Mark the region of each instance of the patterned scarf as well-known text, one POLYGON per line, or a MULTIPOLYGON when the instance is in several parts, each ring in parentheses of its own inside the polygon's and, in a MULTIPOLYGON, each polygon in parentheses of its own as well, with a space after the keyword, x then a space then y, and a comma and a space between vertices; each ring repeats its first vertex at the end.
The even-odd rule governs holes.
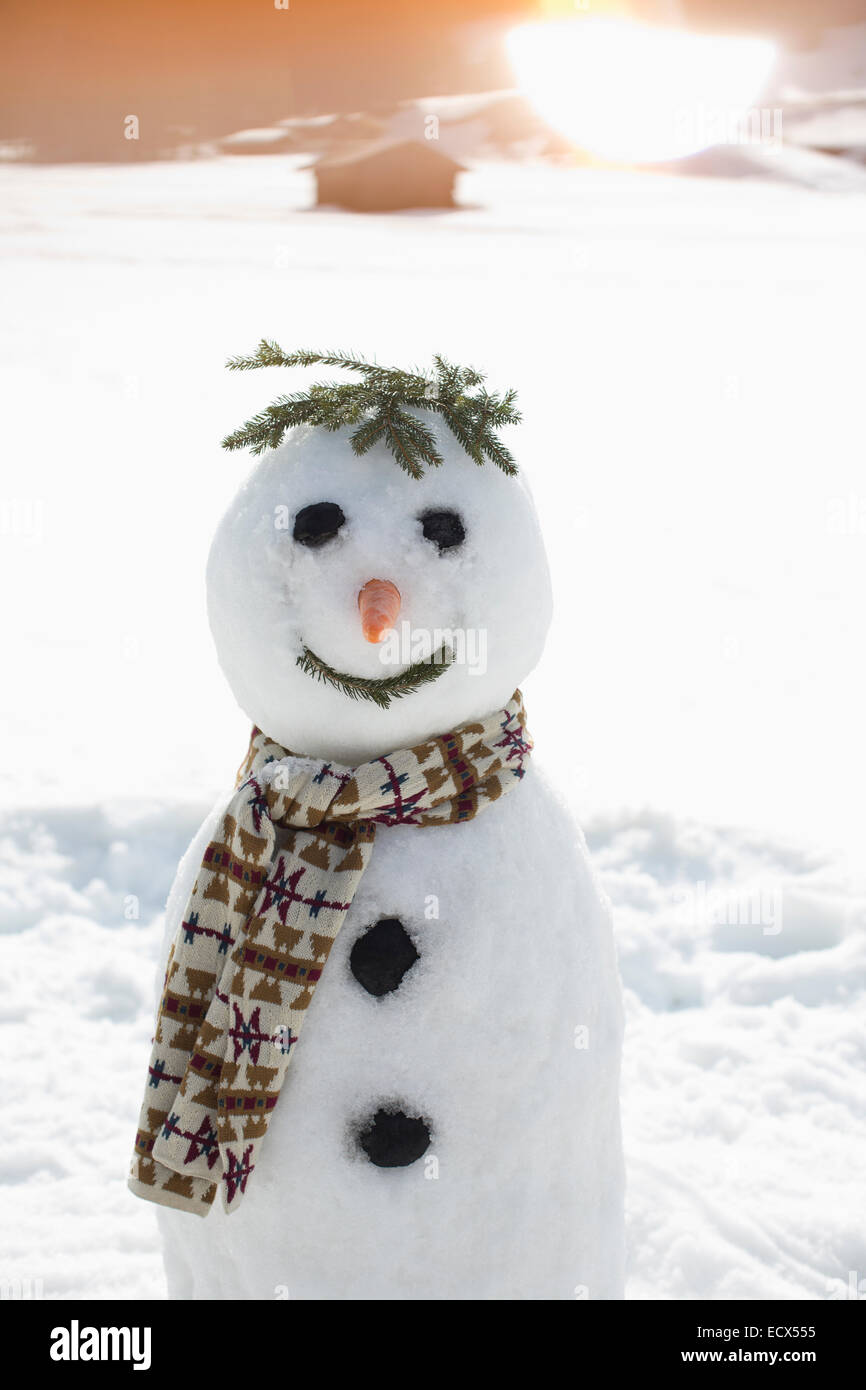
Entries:
POLYGON ((431 826, 469 821, 518 783, 532 746, 519 690, 503 710, 412 748, 351 768, 295 756, 254 728, 248 754, 214 840, 209 844, 169 956, 129 1181, 133 1193, 157 1203, 207 1216, 219 1184, 228 1213, 240 1206, 313 993, 371 854, 377 825, 431 826))

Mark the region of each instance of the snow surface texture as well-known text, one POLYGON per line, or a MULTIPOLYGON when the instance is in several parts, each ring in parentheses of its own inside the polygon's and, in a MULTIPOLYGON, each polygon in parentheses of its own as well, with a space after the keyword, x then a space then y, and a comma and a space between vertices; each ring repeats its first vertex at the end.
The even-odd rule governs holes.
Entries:
POLYGON ((866 315, 866 199, 773 186, 536 168, 480 167, 460 180, 466 212, 384 218, 308 212, 311 179, 291 159, 244 159, 121 168, 2 168, 4 249, 15 259, 0 340, 7 389, 2 566, 8 647, 22 654, 1 692, 5 802, 39 809, 9 815, 4 832, 3 1045, 10 1102, 1 1139, 4 1273, 43 1280, 46 1295, 158 1296, 164 1287, 155 1218, 123 1185, 149 1038, 162 905, 183 848, 241 758, 250 731, 219 671, 204 616, 203 575, 211 533, 237 487, 243 460, 219 453, 218 438, 288 385, 276 372, 225 379, 223 361, 268 333, 290 345, 374 347, 382 362, 424 362, 434 350, 487 368, 494 386, 517 385, 527 420, 513 444, 531 477, 554 577, 555 617, 544 660, 525 690, 538 751, 578 810, 612 902, 627 1003, 623 1098, 632 1297, 831 1296, 866 1271, 863 1225, 864 1154, 862 792, 864 782, 862 372, 858 327, 866 315), (748 893, 769 903, 783 890, 783 931, 713 926, 713 892, 748 893), (48 399, 62 424, 62 447, 33 444, 48 399), (588 734, 563 771, 561 754, 575 717, 588 734), (574 393, 572 419, 551 408, 551 392, 574 393))
MULTIPOLYGON (((866 900, 850 896, 838 864, 786 844, 644 813, 589 824, 589 847, 614 906, 627 1016, 622 1102, 626 1155, 630 1298, 825 1298, 846 1286, 850 1270, 866 1272, 862 1206, 866 1097, 863 1014, 866 991, 866 900), (778 884, 783 894, 782 932, 696 920, 690 904, 699 881, 723 897, 778 884)), ((128 1195, 125 1178, 152 1025, 154 968, 164 930, 160 902, 205 808, 181 806, 129 811, 55 810, 8 819, 1 838, 3 966, 0 997, 8 1105, 0 1146, 5 1275, 43 1280, 46 1297, 160 1297, 166 1291, 154 1210, 128 1195), (131 884, 141 890, 139 921, 125 920, 131 884)))

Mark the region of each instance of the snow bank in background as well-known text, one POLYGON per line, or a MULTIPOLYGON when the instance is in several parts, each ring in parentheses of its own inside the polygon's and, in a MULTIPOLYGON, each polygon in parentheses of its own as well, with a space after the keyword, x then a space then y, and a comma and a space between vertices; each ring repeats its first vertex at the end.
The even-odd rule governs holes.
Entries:
POLYGON ((0 1140, 0 1206, 4 1210, 3 1275, 39 1281, 46 1297, 162 1297, 162 1273, 154 1219, 143 1219, 125 1188, 130 1132, 151 1036, 155 970, 164 902, 180 853, 202 817, 199 810, 105 809, 90 807, 7 817, 0 828, 0 922, 4 968, 0 977, 0 1047, 6 1063, 8 1115, 0 1140))
MULTIPOLYGON (((866 986, 866 901, 854 897, 832 861, 789 845, 650 814, 610 816, 587 827, 593 855, 613 903, 628 1014, 623 1095, 629 1186, 631 1298, 824 1298, 848 1284, 850 1270, 866 1272, 866 1241, 856 1217, 862 1201, 866 1092, 862 1007, 866 986)), ((0 824, 0 909, 5 965, 0 982, 0 1047, 9 1059, 4 1129, 0 1138, 0 1203, 6 1209, 4 1277, 41 1279, 46 1297, 161 1297, 164 1289, 153 1210, 129 1197, 125 1177, 152 1024, 153 985, 164 899, 179 858, 205 811, 201 806, 114 807, 28 812, 0 824)))
POLYGON ((866 1236, 863 1225, 866 1036, 862 1028, 866 973, 866 901, 847 892, 843 876, 831 860, 752 835, 687 824, 648 812, 633 819, 610 819, 590 827, 588 840, 612 901, 627 1008, 623 1103, 628 1179, 632 1298, 827 1298, 848 1284, 850 1271, 866 1272, 866 1236))

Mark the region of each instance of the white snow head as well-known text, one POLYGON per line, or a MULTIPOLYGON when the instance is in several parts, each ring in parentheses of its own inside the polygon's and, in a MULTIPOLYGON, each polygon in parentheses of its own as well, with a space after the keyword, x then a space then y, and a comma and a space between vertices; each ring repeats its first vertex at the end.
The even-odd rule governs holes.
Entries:
POLYGON ((444 463, 417 479, 400 470, 382 443, 358 458, 351 449, 348 431, 298 426, 257 465, 229 508, 214 537, 208 565, 208 612, 220 662, 241 708, 260 729, 294 752, 351 764, 417 743, 503 706, 539 660, 551 616, 549 573, 534 506, 521 476, 511 478, 490 463, 478 467, 444 426, 432 424, 444 463), (450 665, 434 665, 432 678, 395 697, 389 681, 444 646, 454 654, 450 665), (364 694, 367 681, 390 702, 384 708, 364 694), (338 684, 316 678, 326 669, 339 678, 338 684))

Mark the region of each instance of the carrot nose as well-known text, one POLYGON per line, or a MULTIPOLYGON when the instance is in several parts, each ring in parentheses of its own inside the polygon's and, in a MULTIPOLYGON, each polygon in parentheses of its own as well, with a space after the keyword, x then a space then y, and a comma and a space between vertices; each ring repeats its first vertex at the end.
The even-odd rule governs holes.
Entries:
POLYGON ((401 607, 401 594, 395 585, 388 580, 371 579, 364 584, 358 595, 358 604, 361 616, 363 634, 367 641, 377 643, 381 641, 386 631, 394 626, 401 607))

